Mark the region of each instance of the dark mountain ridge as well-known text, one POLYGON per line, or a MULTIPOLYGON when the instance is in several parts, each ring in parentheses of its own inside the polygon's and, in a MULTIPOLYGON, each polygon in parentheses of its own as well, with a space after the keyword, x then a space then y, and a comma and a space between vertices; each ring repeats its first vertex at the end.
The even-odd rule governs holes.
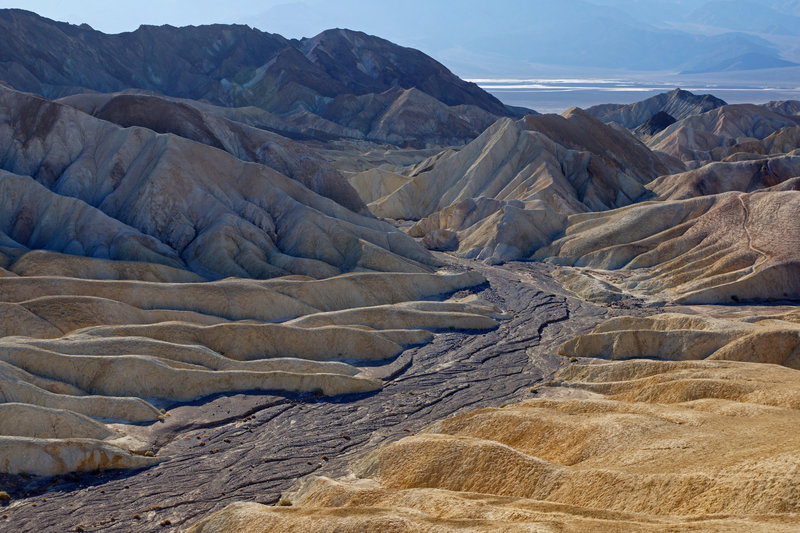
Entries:
MULTIPOLYGON (((397 144, 447 144, 467 142, 478 135, 499 116, 519 117, 529 110, 511 109, 475 84, 461 80, 441 64, 421 52, 364 33, 343 29, 326 30, 315 37, 295 40, 240 25, 168 26, 142 26, 132 32, 108 35, 84 25, 79 26, 53 21, 26 10, 0 10, 0 78, 13 88, 53 98, 88 92, 116 92, 132 89, 149 91, 168 96, 192 99, 228 107, 255 107, 282 117, 281 133, 300 129, 320 132, 323 138, 357 138, 397 144), (416 137, 408 132, 417 128, 412 123, 399 132, 375 127, 384 115, 398 116, 398 108, 407 109, 406 116, 437 115, 455 127, 456 137, 442 128, 429 128, 416 137), (342 98, 374 100, 364 118, 341 114, 342 98), (410 89, 431 97, 431 101, 401 96, 410 89)), ((354 109, 366 107, 360 103, 354 109)))
POLYGON ((299 84, 326 98, 349 93, 359 95, 382 92, 394 87, 417 88, 448 105, 474 105, 494 114, 509 114, 503 104, 474 84, 461 80, 442 65, 419 51, 399 46, 380 38, 344 29, 329 30, 309 39, 291 40, 242 25, 164 26, 143 26, 132 32, 108 35, 84 25, 79 26, 53 21, 24 10, 0 10, 0 26, 5 37, 0 44, 0 76, 18 89, 53 97, 89 90, 107 92, 136 88, 151 90, 172 96, 200 99, 223 105, 254 105, 267 109, 270 103, 258 101, 256 92, 247 92, 272 72, 285 75, 282 85, 299 84))

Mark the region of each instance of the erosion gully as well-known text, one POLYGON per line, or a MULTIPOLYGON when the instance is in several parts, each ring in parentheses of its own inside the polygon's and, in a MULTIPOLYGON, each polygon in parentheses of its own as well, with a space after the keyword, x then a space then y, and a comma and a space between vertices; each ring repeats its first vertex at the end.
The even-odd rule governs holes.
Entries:
POLYGON ((548 379, 566 361, 557 355, 558 345, 609 317, 622 314, 644 315, 658 312, 633 299, 614 308, 591 304, 576 298, 550 277, 550 266, 538 263, 513 262, 500 266, 488 266, 478 262, 458 261, 454 268, 479 270, 490 282, 472 291, 514 315, 492 331, 476 334, 457 332, 439 333, 432 343, 407 350, 392 363, 374 370, 388 380, 383 390, 374 394, 328 398, 289 395, 239 394, 216 396, 191 404, 175 404, 165 421, 145 429, 158 448, 158 455, 171 458, 153 467, 137 471, 107 471, 44 478, 0 475, 0 486, 13 497, 0 508, 0 531, 168 531, 181 529, 237 500, 273 504, 301 477, 311 475, 336 476, 346 474, 348 462, 379 445, 416 432, 435 421, 465 410, 533 398, 532 386, 548 379))

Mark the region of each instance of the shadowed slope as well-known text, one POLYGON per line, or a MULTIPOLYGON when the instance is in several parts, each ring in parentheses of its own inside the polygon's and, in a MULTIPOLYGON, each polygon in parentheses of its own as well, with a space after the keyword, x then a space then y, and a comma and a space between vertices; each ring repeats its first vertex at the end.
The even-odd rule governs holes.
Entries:
POLYGON ((222 149, 242 160, 263 164, 301 183, 314 192, 327 197, 356 212, 364 210, 365 206, 339 172, 312 150, 303 145, 274 133, 225 118, 225 110, 208 105, 201 106, 190 100, 176 100, 154 95, 124 94, 82 94, 63 98, 58 101, 72 106, 96 117, 126 127, 140 126, 161 133, 170 133, 217 148, 222 149))

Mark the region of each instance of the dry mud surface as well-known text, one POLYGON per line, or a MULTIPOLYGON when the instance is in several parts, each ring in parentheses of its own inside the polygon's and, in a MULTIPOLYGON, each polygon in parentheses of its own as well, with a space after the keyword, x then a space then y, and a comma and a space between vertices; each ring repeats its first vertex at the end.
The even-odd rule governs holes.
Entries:
POLYGON ((405 351, 388 367, 381 367, 382 378, 397 374, 383 390, 371 394, 326 398, 293 395, 245 394, 223 395, 191 404, 176 404, 163 422, 141 428, 143 438, 158 443, 158 455, 172 458, 140 471, 73 474, 52 478, 2 476, 0 482, 13 497, 3 508, 3 527, 16 531, 68 531, 80 526, 87 531, 151 531, 183 528, 237 500, 273 503, 300 477, 309 474, 336 476, 344 473, 349 461, 379 444, 399 439, 457 412, 531 398, 531 386, 551 377, 564 359, 557 355, 557 346, 578 334, 586 333, 603 320, 618 314, 647 315, 659 310, 639 307, 636 300, 618 303, 616 308, 598 306, 579 300, 551 279, 549 265, 516 262, 498 268, 464 261, 487 278, 490 284, 477 289, 479 296, 514 314, 496 330, 481 334, 439 333, 432 343, 405 351))

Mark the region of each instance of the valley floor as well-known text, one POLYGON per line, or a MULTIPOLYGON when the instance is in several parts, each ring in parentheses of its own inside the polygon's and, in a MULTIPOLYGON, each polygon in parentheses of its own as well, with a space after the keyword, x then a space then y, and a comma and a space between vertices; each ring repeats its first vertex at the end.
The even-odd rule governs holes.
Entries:
POLYGON ((3 508, 5 526, 17 531, 66 531, 81 526, 87 531, 151 531, 161 524, 182 528, 235 501, 274 503, 303 475, 335 476, 344 473, 350 460, 377 446, 417 432, 431 423, 458 412, 533 398, 530 388, 549 379, 566 361, 556 353, 558 345, 617 314, 650 315, 658 308, 611 308, 590 304, 575 297, 551 278, 551 266, 535 263, 512 263, 502 266, 488 266, 478 262, 459 260, 458 268, 474 268, 488 279, 489 285, 479 289, 479 296, 514 314, 496 330, 475 335, 463 333, 439 333, 430 344, 405 351, 385 372, 396 372, 397 376, 378 392, 357 397, 316 398, 308 396, 277 396, 252 393, 219 396, 213 400, 171 408, 165 421, 142 429, 143 437, 157 444, 158 455, 175 457, 153 467, 131 473, 72 474, 50 478, 3 476, 0 483, 14 495, 11 504, 3 508))

